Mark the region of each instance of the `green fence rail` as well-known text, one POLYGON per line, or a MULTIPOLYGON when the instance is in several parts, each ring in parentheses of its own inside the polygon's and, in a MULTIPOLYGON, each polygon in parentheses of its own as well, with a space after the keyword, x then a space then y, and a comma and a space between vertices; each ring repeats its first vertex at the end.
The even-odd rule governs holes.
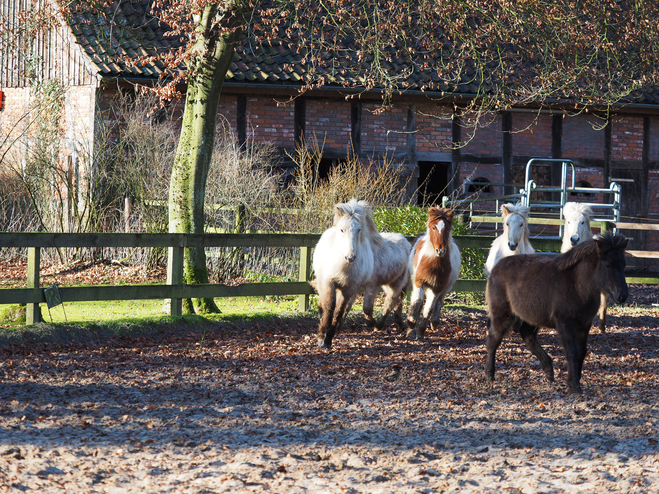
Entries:
MULTIPOLYGON (((181 315, 183 298, 204 298, 277 295, 299 295, 298 310, 307 311, 309 307, 309 296, 315 292, 309 283, 311 272, 311 250, 321 238, 319 234, 172 234, 119 233, 79 234, 57 233, 0 233, 0 248, 27 248, 28 257, 27 276, 27 288, 10 288, 0 289, 0 304, 27 304, 26 325, 34 324, 40 320, 39 304, 46 303, 44 287, 40 286, 40 266, 41 250, 47 248, 101 248, 124 247, 142 248, 157 247, 168 249, 167 283, 160 285, 143 285, 57 287, 62 302, 123 300, 165 299, 171 300, 171 315, 181 315), (183 261, 184 249, 193 247, 286 247, 299 248, 298 282, 252 283, 233 286, 218 284, 205 284, 189 285, 183 283, 183 261)), ((493 240, 492 236, 454 236, 461 248, 489 248, 493 240)), ((456 282, 453 291, 485 291, 486 280, 463 279, 456 282)), ((560 241, 556 239, 532 239, 531 243, 537 251, 556 252, 560 251, 560 241)), ((644 282, 642 278, 627 278, 631 282, 644 282)), ((659 283, 659 279, 652 278, 645 281, 651 283, 659 283)))

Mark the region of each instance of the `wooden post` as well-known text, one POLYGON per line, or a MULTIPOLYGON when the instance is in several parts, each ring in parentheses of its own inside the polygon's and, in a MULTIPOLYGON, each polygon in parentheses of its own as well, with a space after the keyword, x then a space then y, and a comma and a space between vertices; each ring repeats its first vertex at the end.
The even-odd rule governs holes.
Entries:
POLYGON ((125 197, 124 206, 124 230, 126 233, 130 233, 130 219, 132 207, 132 199, 128 196, 125 197))
POLYGON ((601 222, 600 223, 600 234, 604 235, 607 232, 613 229, 614 227, 614 223, 607 221, 603 221, 601 222))
MULTIPOLYGON (((311 268, 311 257, 309 254, 309 247, 304 246, 300 248, 299 275, 298 280, 302 282, 308 282, 311 268)), ((308 312, 309 308, 309 297, 308 293, 303 295, 299 295, 298 310, 302 312, 308 312)))
MULTIPOLYGON (((27 288, 40 288, 40 247, 28 247, 28 263, 27 288)), ((26 325, 32 325, 41 321, 41 315, 39 303, 28 303, 26 306, 26 325)))
MULTIPOLYGON (((184 247, 178 246, 173 247, 168 247, 168 259, 167 280, 167 284, 171 286, 182 285, 183 281, 183 271, 184 247)), ((182 299, 174 297, 170 299, 170 314, 173 316, 182 316, 182 299)))
POLYGON ((244 233, 245 229, 246 209, 245 204, 239 204, 236 209, 235 218, 235 233, 239 234, 244 233))

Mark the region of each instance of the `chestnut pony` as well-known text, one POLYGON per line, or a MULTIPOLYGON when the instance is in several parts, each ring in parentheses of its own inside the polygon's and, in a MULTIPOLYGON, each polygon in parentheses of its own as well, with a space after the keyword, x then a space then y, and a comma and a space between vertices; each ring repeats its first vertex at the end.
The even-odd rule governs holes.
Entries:
POLYGON ((452 236, 452 230, 454 214, 451 210, 434 206, 428 210, 427 231, 418 237, 411 251, 408 265, 413 285, 410 312, 408 319, 409 328, 407 338, 423 339, 430 317, 432 330, 437 329, 439 315, 445 298, 458 277, 461 261, 460 251, 452 236), (420 317, 424 294, 425 294, 425 304, 420 317))
POLYGON ((600 305, 600 294, 605 293, 617 303, 622 303, 627 299, 628 289, 625 278, 625 249, 628 241, 624 236, 607 234, 579 244, 565 253, 550 258, 534 255, 518 255, 505 258, 499 261, 490 274, 486 288, 486 299, 488 307, 487 359, 485 365, 485 375, 488 381, 494 381, 495 365, 495 353, 506 333, 512 330, 520 334, 529 350, 538 358, 548 381, 553 382, 554 372, 551 358, 538 343, 537 334, 540 327, 552 328, 556 330, 565 352, 568 374, 568 385, 571 391, 581 393, 580 379, 587 350, 587 339, 594 318, 600 305))

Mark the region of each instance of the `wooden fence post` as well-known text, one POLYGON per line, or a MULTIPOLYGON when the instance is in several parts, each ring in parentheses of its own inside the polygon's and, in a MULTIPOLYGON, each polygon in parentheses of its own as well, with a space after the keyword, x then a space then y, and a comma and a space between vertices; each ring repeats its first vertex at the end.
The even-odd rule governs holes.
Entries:
MULTIPOLYGON (((40 247, 28 247, 28 263, 27 288, 40 288, 40 247)), ((26 306, 26 325, 32 325, 41 321, 41 315, 39 303, 28 303, 26 306)))
MULTIPOLYGON (((168 256, 167 283, 169 286, 182 285, 183 280, 184 247, 178 246, 168 247, 168 256)), ((182 299, 177 297, 170 299, 170 314, 173 316, 182 316, 182 299)))
MULTIPOLYGON (((311 269, 311 257, 309 254, 309 247, 303 246, 300 249, 299 272, 298 280, 302 282, 308 282, 311 269)), ((303 295, 299 295, 298 310, 302 312, 307 312, 309 309, 309 297, 308 293, 303 295)))

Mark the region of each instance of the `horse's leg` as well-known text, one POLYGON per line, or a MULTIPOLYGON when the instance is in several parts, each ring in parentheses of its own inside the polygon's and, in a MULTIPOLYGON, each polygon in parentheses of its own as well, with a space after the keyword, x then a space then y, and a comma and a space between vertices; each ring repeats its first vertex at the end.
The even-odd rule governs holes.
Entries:
POLYGON ((607 297, 605 293, 601 293, 601 298, 600 296, 601 301, 599 311, 599 329, 600 333, 604 334, 606 327, 606 319, 607 301, 607 297))
POLYGON ((439 330, 439 319, 441 311, 443 307, 445 298, 447 293, 440 293, 436 298, 432 314, 431 323, 431 330, 435 331, 439 330))
POLYGON ((528 349, 537 357, 540 362, 545 375, 549 382, 554 382, 554 372, 552 360, 551 358, 541 346, 537 338, 538 330, 539 328, 531 325, 525 322, 523 322, 520 327, 519 331, 528 349))
POLYGON ((382 287, 385 294, 385 299, 382 313, 380 318, 375 326, 379 330, 383 329, 387 318, 390 313, 398 303, 399 300, 398 293, 395 288, 390 285, 385 285, 382 287))
POLYGON ((430 319, 435 310, 438 298, 432 289, 428 288, 426 290, 426 298, 425 303, 423 309, 422 315, 418 322, 417 334, 416 336, 418 340, 424 339, 426 330, 430 319))
POLYGON ((577 348, 577 361, 575 367, 576 381, 580 388, 580 381, 583 367, 583 363, 587 354, 587 342, 590 328, 590 324, 586 326, 581 328, 577 328, 575 332, 575 336, 577 348))
POLYGON ((320 316, 320 321, 317 333, 317 339, 320 346, 323 346, 326 334, 332 323, 336 306, 336 283, 330 282, 328 286, 323 290, 319 290, 319 301, 318 301, 320 316))
MULTIPOLYGON (((399 329, 405 328, 405 323, 403 317, 403 304, 405 295, 409 281, 409 275, 406 269, 394 283, 390 284, 389 286, 391 290, 391 301, 390 310, 394 310, 394 315, 395 323, 399 329)), ((384 325, 384 320, 381 320, 382 324, 384 325)))
POLYGON ((405 295, 405 288, 399 292, 397 299, 396 306, 394 313, 395 324, 396 324, 399 330, 405 329, 406 325, 403 315, 403 307, 405 295))
POLYGON ((423 291, 424 293, 423 285, 419 286, 413 285, 412 296, 411 294, 410 310, 408 316, 408 324, 409 328, 407 334, 407 338, 412 338, 416 336, 416 326, 417 320, 420 314, 421 309, 421 305, 423 301, 423 291))
POLYGON ((495 371, 495 354, 505 335, 511 328, 516 321, 516 317, 509 313, 492 316, 492 310, 491 314, 487 321, 487 327, 488 331, 486 339, 487 356, 484 369, 486 380, 490 383, 494 381, 495 371))
POLYGON ((334 313, 334 317, 330 326, 327 330, 322 347, 327 349, 331 349, 333 336, 343 328, 344 318, 352 306, 357 294, 355 289, 339 289, 336 297, 336 307, 334 313))
POLYGON ((374 304, 377 293, 379 286, 366 285, 364 295, 363 310, 366 319, 366 323, 368 327, 373 327, 377 324, 373 316, 374 304))
POLYGON ((562 342, 565 353, 568 376, 567 383, 571 392, 577 393, 581 393, 580 379, 582 362, 585 357, 586 349, 586 344, 588 332, 584 331, 580 328, 576 328, 572 325, 561 321, 556 328, 562 342))

